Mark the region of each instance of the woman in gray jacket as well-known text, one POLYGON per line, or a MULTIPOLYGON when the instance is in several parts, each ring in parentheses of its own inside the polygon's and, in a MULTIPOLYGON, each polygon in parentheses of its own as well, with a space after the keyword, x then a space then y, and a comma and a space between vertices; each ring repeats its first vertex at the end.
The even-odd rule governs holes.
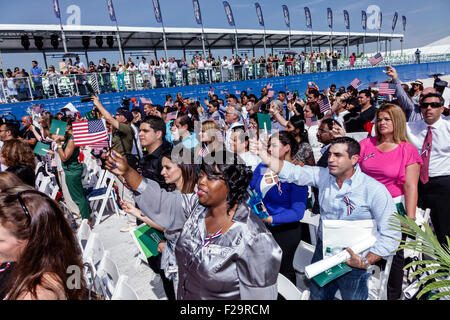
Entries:
POLYGON ((179 280, 177 298, 182 300, 249 299, 277 299, 277 278, 280 266, 282 252, 271 234, 246 203, 248 196, 246 191, 253 173, 236 154, 221 150, 204 157, 198 181, 198 190, 196 194, 171 193, 161 189, 156 182, 143 178, 127 164, 125 157, 114 152, 110 155, 105 167, 115 174, 123 176, 130 188, 135 191, 135 201, 146 215, 166 230, 183 229, 175 248, 175 254, 178 265, 179 280))

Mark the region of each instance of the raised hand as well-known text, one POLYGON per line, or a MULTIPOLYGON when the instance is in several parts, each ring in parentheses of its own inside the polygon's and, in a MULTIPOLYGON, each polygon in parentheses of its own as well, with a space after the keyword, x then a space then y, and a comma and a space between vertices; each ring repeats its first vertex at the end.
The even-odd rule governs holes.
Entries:
POLYGON ((105 164, 105 168, 116 175, 121 175, 123 176, 130 168, 127 162, 127 158, 116 151, 112 150, 109 154, 107 160, 105 164))

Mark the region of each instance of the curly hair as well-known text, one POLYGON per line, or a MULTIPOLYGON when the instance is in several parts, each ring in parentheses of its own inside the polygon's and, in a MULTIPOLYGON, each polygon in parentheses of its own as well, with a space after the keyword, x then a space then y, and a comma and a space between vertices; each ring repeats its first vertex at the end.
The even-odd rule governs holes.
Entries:
POLYGON ((4 164, 9 167, 21 164, 26 165, 35 170, 34 152, 30 146, 26 143, 17 139, 13 139, 4 141, 1 151, 1 155, 4 160, 4 164))
POLYGON ((204 161, 201 165, 200 170, 205 172, 209 180, 210 179, 223 179, 229 191, 227 194, 228 213, 232 210, 235 205, 245 203, 248 197, 247 189, 253 176, 252 168, 245 165, 244 161, 236 154, 222 149, 211 153, 211 157, 216 160, 216 162, 210 164, 204 161), (218 160, 225 160, 223 161, 217 161, 218 160))

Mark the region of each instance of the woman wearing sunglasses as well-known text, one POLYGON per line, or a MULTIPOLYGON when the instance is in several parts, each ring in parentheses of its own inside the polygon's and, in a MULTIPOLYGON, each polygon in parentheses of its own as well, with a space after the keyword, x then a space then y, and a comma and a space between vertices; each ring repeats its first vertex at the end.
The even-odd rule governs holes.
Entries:
POLYGON ((251 168, 244 166, 236 154, 223 150, 210 154, 201 165, 197 193, 185 194, 165 192, 156 182, 144 178, 128 166, 124 156, 115 153, 110 155, 105 168, 116 174, 123 176, 131 189, 135 191, 135 200, 145 215, 166 230, 182 229, 175 250, 179 279, 177 299, 198 300, 202 299, 211 300, 225 299, 229 300, 246 299, 277 299, 277 279, 281 257, 281 250, 270 233, 258 217, 246 204, 248 196, 246 190, 252 177, 251 168), (215 160, 206 162, 209 158, 215 160))
POLYGON ((6 262, 15 263, 8 278, 0 288, 6 300, 77 300, 85 298, 86 284, 83 276, 82 255, 71 227, 67 221, 57 203, 42 193, 25 187, 16 187, 0 194, 0 265, 6 262), (76 269, 79 273, 79 277, 75 280, 76 269), (75 270, 72 274, 67 270, 75 270))

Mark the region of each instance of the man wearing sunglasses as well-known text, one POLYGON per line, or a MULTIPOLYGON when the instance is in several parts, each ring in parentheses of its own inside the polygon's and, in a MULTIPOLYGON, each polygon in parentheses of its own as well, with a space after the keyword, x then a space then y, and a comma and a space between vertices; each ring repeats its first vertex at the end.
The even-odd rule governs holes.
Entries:
POLYGON ((422 97, 420 105, 421 112, 423 119, 413 122, 407 122, 407 135, 412 144, 416 146, 422 156, 423 164, 420 171, 419 188, 419 207, 431 209, 430 216, 437 238, 440 243, 446 243, 445 236, 450 236, 450 216, 448 213, 448 196, 450 193, 450 121, 440 117, 444 110, 444 100, 440 94, 436 93, 428 93, 422 97))

